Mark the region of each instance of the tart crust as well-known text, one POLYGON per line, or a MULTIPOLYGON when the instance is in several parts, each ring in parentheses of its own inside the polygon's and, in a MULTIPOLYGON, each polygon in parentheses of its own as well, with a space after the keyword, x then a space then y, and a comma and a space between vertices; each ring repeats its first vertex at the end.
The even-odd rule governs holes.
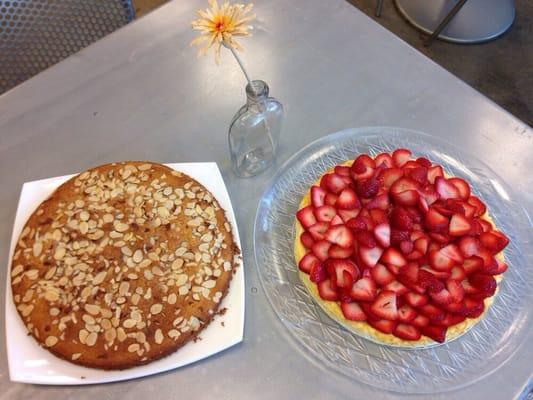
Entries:
POLYGON ((174 352, 194 338, 210 323, 227 291, 240 254, 224 211, 210 192, 193 178, 160 164, 148 162, 120 162, 96 167, 73 177, 62 185, 36 209, 27 222, 16 247, 11 268, 11 281, 14 303, 29 333, 45 348, 58 357, 83 366, 102 369, 124 369, 151 362, 174 352))
MULTIPOLYGON (((351 332, 370 340, 380 344, 398 347, 409 348, 421 348, 439 344, 425 335, 416 341, 409 341, 403 340, 391 334, 386 334, 377 330, 364 321, 350 321, 345 318, 338 302, 332 301, 325 301, 319 296, 317 285, 309 279, 309 275, 298 269, 300 279, 315 301, 328 316, 351 332)), ((469 330, 481 320, 492 303, 499 290, 499 284, 503 275, 494 276, 498 286, 494 295, 484 300, 485 308, 484 312, 477 318, 467 318, 462 322, 447 329, 445 344, 457 338, 469 330)), ((297 266, 300 261, 307 252, 299 239, 304 229, 295 217, 294 255, 297 266)), ((299 210, 311 204, 310 188, 301 200, 298 209, 299 210)), ((334 171, 334 167, 319 177, 312 186, 318 185, 323 176, 334 171)), ((481 217, 495 226, 487 212, 481 217)), ((503 251, 495 256, 500 260, 504 261, 503 251)), ((352 160, 339 164, 343 166, 351 166, 352 160)))

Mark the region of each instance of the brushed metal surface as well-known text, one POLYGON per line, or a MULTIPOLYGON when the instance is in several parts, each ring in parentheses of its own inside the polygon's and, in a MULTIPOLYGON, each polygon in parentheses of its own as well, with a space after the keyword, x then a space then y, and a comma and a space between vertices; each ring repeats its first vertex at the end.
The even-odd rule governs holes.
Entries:
MULTIPOLYGON (((226 134, 232 116, 245 100, 245 80, 231 55, 223 52, 220 66, 215 65, 212 55, 199 59, 189 45, 194 35, 189 26, 198 8, 205 7, 205 0, 175 0, 0 96, 0 259, 7 260, 9 240, 21 185, 26 181, 71 173, 108 161, 130 159, 151 159, 162 162, 217 161, 223 175, 235 209, 246 264, 252 266, 252 230, 258 202, 277 166, 252 179, 237 179, 231 171, 226 134)), ((271 89, 271 94, 283 103, 287 112, 281 137, 277 167, 307 143, 325 135, 348 127, 386 125, 416 129, 457 144, 493 168, 520 195, 519 201, 530 211, 533 207, 533 175, 523 172, 533 170, 533 134, 530 128, 383 28, 343 0, 260 0, 253 2, 260 20, 252 38, 244 38, 242 58, 253 79, 264 79, 271 89)), ((244 342, 232 349, 187 367, 144 379, 115 384, 63 388, 9 383, 4 334, 0 329, 0 400, 111 399, 299 399, 419 399, 411 395, 403 397, 340 377, 309 362, 305 353, 299 351, 270 307, 260 286, 255 267, 245 271, 247 292, 244 342)), ((518 397, 532 376, 533 345, 517 352, 491 376, 467 388, 432 399, 510 399, 518 397)), ((0 269, 0 280, 6 279, 6 268, 0 269)), ((0 291, 0 308, 4 308, 4 292, 0 291)))
MULTIPOLYGON (((509 29, 514 21, 515 13, 514 0, 468 0, 459 12, 449 23, 439 36, 439 39, 457 43, 478 43, 488 41, 499 37, 509 29)), ((412 25, 430 35, 458 1, 455 0, 394 0, 398 10, 412 25)))

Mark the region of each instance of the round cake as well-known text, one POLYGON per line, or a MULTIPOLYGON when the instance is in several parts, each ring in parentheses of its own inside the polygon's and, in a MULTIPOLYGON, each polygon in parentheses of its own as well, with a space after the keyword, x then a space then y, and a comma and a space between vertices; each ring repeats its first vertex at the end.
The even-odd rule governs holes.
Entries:
POLYGON ((441 167, 421 158, 414 160, 408 150, 400 149, 390 155, 383 153, 374 158, 364 155, 343 163, 323 174, 302 198, 296 218, 294 251, 301 280, 314 299, 329 316, 349 330, 378 343, 402 347, 421 347, 455 339, 476 324, 493 301, 501 275, 506 269, 502 251, 509 240, 496 229, 482 202, 470 193, 470 187, 463 179, 446 177, 441 167))
POLYGON ((162 165, 149 162, 121 162, 100 166, 81 173, 60 186, 29 218, 18 240, 11 268, 11 284, 14 303, 29 332, 41 345, 60 358, 88 367, 104 369, 123 369, 151 362, 174 352, 194 338, 210 323, 227 291, 240 254, 224 211, 210 192, 193 178, 162 165))

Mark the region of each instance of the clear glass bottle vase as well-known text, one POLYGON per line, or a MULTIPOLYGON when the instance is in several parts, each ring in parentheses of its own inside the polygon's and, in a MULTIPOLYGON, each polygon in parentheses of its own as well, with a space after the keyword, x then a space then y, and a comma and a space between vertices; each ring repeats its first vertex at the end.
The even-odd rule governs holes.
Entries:
POLYGON ((268 85, 264 81, 254 80, 246 86, 247 102, 233 117, 229 130, 229 146, 233 169, 236 175, 240 177, 251 177, 256 175, 268 168, 275 158, 279 141, 283 115, 283 105, 272 97, 268 97, 269 91, 268 85))

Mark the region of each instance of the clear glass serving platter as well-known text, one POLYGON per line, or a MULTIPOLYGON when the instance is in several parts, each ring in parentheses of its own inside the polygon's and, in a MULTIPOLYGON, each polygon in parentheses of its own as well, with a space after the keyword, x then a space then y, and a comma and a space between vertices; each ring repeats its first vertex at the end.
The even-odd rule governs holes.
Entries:
POLYGON ((516 196, 497 174, 475 157, 448 143, 425 134, 400 128, 374 127, 345 130, 329 135, 308 145, 288 160, 275 176, 259 202, 254 228, 254 253, 262 286, 273 309, 300 349, 314 362, 321 367, 367 384, 391 391, 410 393, 435 393, 452 390, 469 385, 492 373, 507 361, 513 353, 519 350, 533 322, 531 305, 533 281, 533 266, 530 262, 533 248, 530 237, 532 230, 531 220, 524 208, 515 200, 516 196), (473 192, 485 202, 497 226, 512 239, 504 253, 509 266, 493 304, 480 322, 458 339, 438 346, 420 349, 404 349, 380 345, 349 332, 326 315, 316 303, 300 281, 293 255, 295 213, 303 195, 322 173, 340 163, 362 153, 375 155, 381 152, 390 152, 399 147, 410 149, 416 157, 423 156, 443 166, 447 173, 464 178, 470 182, 473 192))

